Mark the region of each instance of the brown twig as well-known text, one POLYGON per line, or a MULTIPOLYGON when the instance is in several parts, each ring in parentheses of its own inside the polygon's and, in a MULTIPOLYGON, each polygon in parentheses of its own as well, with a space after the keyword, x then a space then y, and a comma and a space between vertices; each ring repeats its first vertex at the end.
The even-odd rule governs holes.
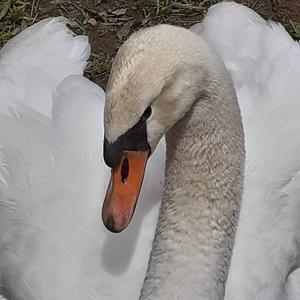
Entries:
POLYGON ((188 4, 187 4, 176 2, 171 2, 170 6, 174 8, 184 9, 187 10, 191 10, 202 11, 206 9, 207 8, 201 5, 205 4, 203 3, 208 1, 203 1, 198 5, 200 6, 196 6, 188 4))

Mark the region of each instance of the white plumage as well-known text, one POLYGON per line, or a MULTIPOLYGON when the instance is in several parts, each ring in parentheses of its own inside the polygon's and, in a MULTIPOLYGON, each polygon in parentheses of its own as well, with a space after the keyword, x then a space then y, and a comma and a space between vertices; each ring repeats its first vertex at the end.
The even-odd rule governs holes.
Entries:
POLYGON ((261 17, 251 10, 243 6, 231 3, 223 4, 212 7, 201 25, 197 25, 193 29, 203 36, 222 57, 233 78, 241 109, 246 139, 246 147, 247 157, 243 200, 240 218, 226 290, 226 300, 244 299, 269 300, 289 299, 300 299, 299 287, 300 283, 300 273, 292 270, 300 266, 300 120, 299 116, 300 106, 300 44, 293 40, 281 25, 264 21, 261 17))
MULTIPOLYGON (((63 19, 49 19, 41 22, 24 31, 6 45, 0 53, 0 284, 7 295, 17 300, 46 299, 137 299, 144 276, 157 217, 158 203, 162 189, 164 156, 162 148, 157 150, 148 167, 143 190, 133 223, 126 231, 117 236, 107 233, 100 221, 100 210, 109 174, 102 160, 102 121, 104 92, 81 75, 90 51, 87 39, 81 36, 75 38, 67 29, 63 19)), ((226 299, 287 300, 300 299, 300 256, 300 117, 300 47, 280 25, 266 22, 253 11, 237 4, 221 3, 210 9, 203 23, 194 27, 222 57, 233 78, 241 107, 246 138, 247 157, 244 196, 239 226, 226 288, 226 299)))
POLYGON ((109 169, 105 166, 102 156, 104 92, 97 86, 81 76, 91 49, 85 36, 74 37, 67 28, 64 19, 48 19, 26 30, 8 43, 0 52, 0 85, 5 88, 0 90, 1 107, 0 120, 0 135, 1 139, 0 160, 1 164, 0 191, 0 283, 9 299, 58 299, 119 299, 121 294, 124 299, 137 299, 143 281, 155 226, 160 196, 163 182, 163 151, 158 151, 151 160, 145 180, 145 184, 134 222, 126 231, 117 236, 110 233, 104 228, 101 219, 101 208, 109 176, 109 169))

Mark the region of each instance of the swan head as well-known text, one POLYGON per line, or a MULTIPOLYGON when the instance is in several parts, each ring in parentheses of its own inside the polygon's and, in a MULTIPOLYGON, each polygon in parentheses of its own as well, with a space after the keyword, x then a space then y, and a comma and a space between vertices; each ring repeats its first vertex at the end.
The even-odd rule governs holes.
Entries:
POLYGON ((200 85, 205 85, 206 75, 206 67, 209 62, 209 49, 200 37, 185 29, 169 25, 160 25, 141 30, 134 34, 122 45, 117 54, 113 64, 107 88, 104 116, 105 139, 104 144, 104 158, 107 165, 112 168, 112 176, 103 205, 102 218, 105 225, 111 232, 118 232, 127 227, 132 217, 141 187, 147 160, 164 134, 179 120, 183 118, 203 89, 200 85))

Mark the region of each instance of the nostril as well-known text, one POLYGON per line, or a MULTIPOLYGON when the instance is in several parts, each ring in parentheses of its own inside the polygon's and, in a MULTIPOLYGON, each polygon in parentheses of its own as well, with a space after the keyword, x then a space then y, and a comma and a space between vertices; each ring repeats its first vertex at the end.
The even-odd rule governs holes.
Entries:
POLYGON ((122 163, 121 172, 121 180, 124 184, 127 179, 129 171, 129 166, 128 159, 126 158, 124 158, 122 163))

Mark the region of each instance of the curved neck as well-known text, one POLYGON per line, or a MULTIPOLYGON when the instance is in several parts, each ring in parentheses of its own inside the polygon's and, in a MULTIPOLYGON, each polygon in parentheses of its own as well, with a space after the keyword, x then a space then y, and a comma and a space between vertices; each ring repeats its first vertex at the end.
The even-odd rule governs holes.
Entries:
POLYGON ((239 108, 231 81, 226 73, 221 71, 222 83, 218 83, 213 89, 213 93, 208 93, 196 101, 191 109, 184 118, 175 125, 167 134, 167 155, 165 188, 161 209, 146 277, 140 299, 224 299, 224 289, 231 257, 235 231, 237 224, 241 200, 244 165, 244 138, 239 108))

